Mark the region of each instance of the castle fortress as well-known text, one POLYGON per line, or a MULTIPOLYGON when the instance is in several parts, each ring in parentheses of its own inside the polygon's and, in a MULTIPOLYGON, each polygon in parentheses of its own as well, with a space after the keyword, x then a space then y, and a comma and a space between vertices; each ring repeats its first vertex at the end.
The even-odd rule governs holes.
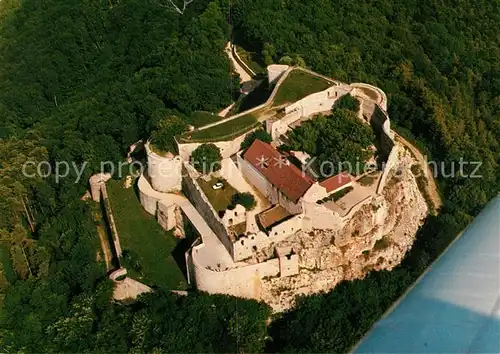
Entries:
MULTIPOLYGON (((211 141, 220 148, 223 159, 221 169, 210 176, 223 179, 237 191, 252 193, 258 204, 252 211, 239 205, 221 215, 214 208, 200 186, 200 179, 208 180, 206 176, 200 175, 189 163, 190 154, 202 143, 178 142, 179 155, 170 154, 163 156, 156 154, 147 142, 148 169, 140 178, 138 184, 141 204, 167 230, 174 230, 182 236, 183 218, 188 218, 201 236, 186 254, 188 281, 198 289, 210 293, 221 293, 247 298, 261 299, 262 279, 296 276, 300 271, 299 256, 291 246, 280 246, 283 241, 298 232, 311 232, 317 230, 340 230, 359 209, 382 193, 387 180, 387 175, 398 159, 397 149, 387 113, 387 99, 385 93, 378 88, 365 84, 344 84, 301 68, 276 65, 267 67, 269 84, 275 86, 268 102, 251 110, 210 125, 222 124, 263 106, 270 105, 281 84, 293 70, 301 70, 326 80, 332 85, 325 90, 311 94, 291 104, 284 104, 276 114, 261 121, 274 141, 270 144, 257 140, 245 151, 240 150, 241 143, 251 130, 241 134, 230 141, 211 141), (356 182, 363 176, 354 177, 345 172, 320 181, 305 173, 275 148, 288 131, 316 114, 329 111, 338 99, 348 93, 360 101, 359 119, 372 126, 379 138, 379 154, 383 159, 383 168, 375 173, 376 181, 369 187, 356 182), (336 203, 328 201, 331 196, 345 188, 351 188, 349 196, 336 203)), ((295 159, 305 162, 309 156, 302 152, 291 152, 295 159)))

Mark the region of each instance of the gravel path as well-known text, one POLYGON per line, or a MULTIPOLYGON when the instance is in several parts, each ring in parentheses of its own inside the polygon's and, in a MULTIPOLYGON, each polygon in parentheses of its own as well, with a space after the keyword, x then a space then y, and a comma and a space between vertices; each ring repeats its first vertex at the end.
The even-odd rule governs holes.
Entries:
POLYGON ((426 187, 434 206, 435 210, 437 210, 443 205, 442 200, 438 190, 436 182, 434 176, 434 171, 430 167, 421 152, 408 141, 401 136, 395 133, 395 135, 399 142, 409 149, 416 158, 420 163, 424 171, 426 171, 426 176, 428 183, 426 187))

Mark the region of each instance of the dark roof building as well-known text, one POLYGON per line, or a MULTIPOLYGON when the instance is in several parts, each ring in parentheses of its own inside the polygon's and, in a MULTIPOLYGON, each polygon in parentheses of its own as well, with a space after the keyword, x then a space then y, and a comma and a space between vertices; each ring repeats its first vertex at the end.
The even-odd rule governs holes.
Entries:
POLYGON ((288 160, 286 156, 282 154, 269 144, 263 142, 257 139, 253 143, 244 154, 243 158, 247 161, 256 169, 277 189, 290 200, 296 203, 312 185, 314 181, 288 160))

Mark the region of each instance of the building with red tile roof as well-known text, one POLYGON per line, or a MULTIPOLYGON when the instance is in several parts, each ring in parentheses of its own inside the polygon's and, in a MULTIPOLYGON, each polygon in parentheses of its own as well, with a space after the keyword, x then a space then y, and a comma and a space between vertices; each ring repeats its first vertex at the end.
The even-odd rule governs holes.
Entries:
POLYGON ((297 203, 310 187, 315 182, 298 168, 289 162, 286 156, 282 154, 269 144, 263 142, 257 139, 253 143, 244 154, 243 158, 249 163, 268 181, 292 202, 297 203))
POLYGON ((327 192, 328 193, 329 193, 338 189, 350 183, 354 180, 352 176, 346 172, 342 172, 334 176, 328 178, 319 183, 320 186, 325 188, 327 192))

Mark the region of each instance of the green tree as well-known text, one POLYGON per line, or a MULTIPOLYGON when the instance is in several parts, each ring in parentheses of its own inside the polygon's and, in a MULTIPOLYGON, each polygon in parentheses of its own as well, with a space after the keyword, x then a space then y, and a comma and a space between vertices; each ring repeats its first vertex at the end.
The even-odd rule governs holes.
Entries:
POLYGON ((209 143, 211 144, 203 144, 198 147, 193 152, 190 159, 190 163, 194 166, 197 171, 203 174, 209 174, 217 171, 221 169, 221 163, 222 157, 219 149, 216 145, 209 143))
POLYGON ((354 175, 364 170, 364 164, 373 154, 369 147, 375 142, 375 135, 370 126, 361 122, 354 112, 346 109, 335 108, 330 116, 321 116, 317 117, 313 120, 308 121, 291 131, 288 135, 288 144, 283 148, 287 150, 296 150, 306 152, 312 156, 318 156, 318 166, 322 166, 317 172, 324 173, 326 178, 329 175, 338 173, 349 168, 349 172, 354 175))
POLYGON ((359 111, 360 106, 360 102, 350 94, 349 93, 341 97, 335 102, 334 109, 347 109, 352 111, 356 113, 359 111))
POLYGON ((293 65, 305 68, 306 67, 306 63, 303 57, 299 55, 295 55, 293 58, 293 65))
POLYGON ((242 150, 246 149, 251 146, 253 142, 257 139, 267 143, 271 143, 272 142, 272 138, 270 134, 268 134, 265 130, 261 129, 258 129, 246 135, 244 140, 241 145, 240 148, 242 150))
POLYGON ((286 55, 282 57, 281 57, 279 61, 280 64, 289 65, 293 65, 294 61, 293 60, 290 56, 286 55))
POLYGON ((255 199, 253 195, 251 193, 245 192, 243 193, 237 193, 233 195, 231 202, 231 208, 234 208, 238 204, 242 205, 247 210, 253 210, 257 204, 255 199))
POLYGON ((187 130, 187 125, 184 120, 177 116, 171 116, 166 118, 159 120, 156 126, 156 129, 152 132, 152 136, 151 143, 156 147, 162 151, 167 152, 171 152, 175 153, 177 149, 174 137, 182 133, 187 130))
POLYGON ((96 319, 93 309, 93 304, 94 300, 92 297, 83 295, 76 298, 72 301, 68 316, 59 317, 56 322, 49 326, 46 330, 47 334, 51 339, 54 350, 60 350, 74 352, 78 352, 88 348, 92 337, 92 328, 96 319))
POLYGON ((262 54, 264 62, 266 65, 270 65, 273 64, 273 61, 276 54, 276 49, 273 45, 269 43, 265 43, 263 47, 262 54))

